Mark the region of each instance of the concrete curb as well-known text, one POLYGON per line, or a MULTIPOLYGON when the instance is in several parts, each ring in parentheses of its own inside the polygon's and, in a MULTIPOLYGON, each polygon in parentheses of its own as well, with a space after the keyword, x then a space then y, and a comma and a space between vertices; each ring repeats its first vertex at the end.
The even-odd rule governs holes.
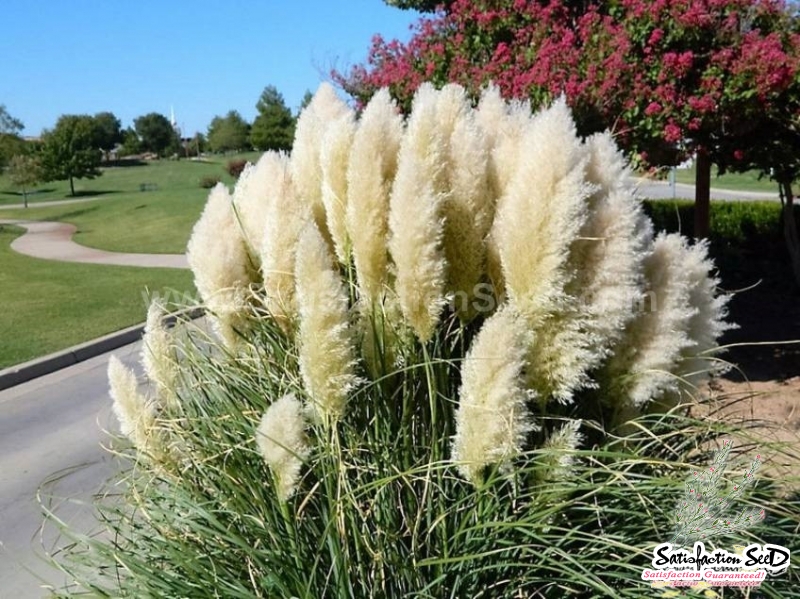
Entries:
POLYGON ((0 390, 6 389, 67 367, 139 340, 142 335, 144 324, 139 324, 46 356, 0 370, 0 390))
MULTIPOLYGON (((0 391, 73 365, 137 341, 141 339, 145 324, 138 324, 46 356, 0 370, 0 391)), ((194 319, 203 315, 204 311, 199 308, 167 316, 164 323, 168 326, 173 326, 179 316, 184 315, 189 319, 194 319)))

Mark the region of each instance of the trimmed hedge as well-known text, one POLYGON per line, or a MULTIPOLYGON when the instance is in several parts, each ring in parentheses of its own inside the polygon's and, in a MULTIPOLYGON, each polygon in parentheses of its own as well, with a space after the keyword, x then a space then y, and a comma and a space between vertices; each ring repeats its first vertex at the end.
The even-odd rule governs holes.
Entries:
MULTIPOLYGON (((785 252, 781 211, 781 206, 778 202, 756 201, 711 201, 710 241, 713 249, 721 250, 725 248, 736 247, 743 251, 751 252, 760 257, 768 258, 785 257, 785 252)), ((646 200, 644 209, 652 219, 657 230, 664 230, 670 232, 680 232, 688 236, 693 236, 694 212, 694 202, 685 200, 646 200)), ((795 217, 800 223, 800 206, 795 205, 795 217)))

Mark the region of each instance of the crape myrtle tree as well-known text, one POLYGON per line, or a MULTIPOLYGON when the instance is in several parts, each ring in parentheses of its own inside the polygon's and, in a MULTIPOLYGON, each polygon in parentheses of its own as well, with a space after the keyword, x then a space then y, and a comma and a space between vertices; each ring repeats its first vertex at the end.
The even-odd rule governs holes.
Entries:
POLYGON ((71 195, 75 196, 74 179, 88 178, 92 179, 102 174, 99 169, 102 153, 97 144, 97 129, 94 117, 87 115, 63 115, 58 120, 54 128, 43 134, 40 155, 42 171, 42 180, 47 181, 69 180, 71 195))
POLYGON ((797 88, 799 39, 795 30, 796 20, 783 2, 770 0, 614 0, 610 2, 509 0, 456 0, 445 9, 420 20, 408 44, 374 37, 366 64, 355 67, 346 73, 334 73, 334 78, 363 105, 380 87, 387 87, 406 112, 415 91, 424 80, 439 85, 454 81, 468 88, 474 99, 485 84, 495 81, 504 97, 530 101, 534 107, 545 105, 561 94, 565 95, 583 135, 611 128, 620 144, 640 166, 671 166, 694 154, 697 168, 695 237, 706 237, 709 229, 709 188, 712 163, 723 169, 734 167, 746 148, 752 149, 753 132, 792 87, 797 88))
POLYGON ((294 134, 295 120, 290 109, 286 106, 284 98, 275 87, 270 85, 264 89, 256 105, 258 112, 250 131, 250 142, 253 147, 262 150, 291 150, 294 134))

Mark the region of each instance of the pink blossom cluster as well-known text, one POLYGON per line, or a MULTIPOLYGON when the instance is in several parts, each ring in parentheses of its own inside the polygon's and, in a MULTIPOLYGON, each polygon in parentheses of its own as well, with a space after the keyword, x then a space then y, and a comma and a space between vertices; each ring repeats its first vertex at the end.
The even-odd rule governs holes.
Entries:
MULTIPOLYGON (((792 85, 796 90, 800 76, 800 36, 786 25, 786 6, 779 0, 623 0, 577 3, 563 0, 457 0, 448 10, 420 20, 408 44, 374 37, 366 64, 333 76, 360 101, 365 101, 378 89, 387 86, 403 108, 407 110, 414 92, 423 81, 460 83, 476 95, 491 80, 506 98, 530 99, 536 107, 564 93, 584 134, 611 126, 622 145, 654 165, 678 160, 699 146, 707 146, 722 132, 741 131, 747 121, 781 99, 792 85)), ((727 143, 728 160, 742 159, 742 149, 727 143)))

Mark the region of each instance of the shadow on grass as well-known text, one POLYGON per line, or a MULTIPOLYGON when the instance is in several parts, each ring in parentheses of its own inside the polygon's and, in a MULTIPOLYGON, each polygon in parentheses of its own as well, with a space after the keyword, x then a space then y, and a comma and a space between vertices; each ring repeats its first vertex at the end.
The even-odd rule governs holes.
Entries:
POLYGON ((131 167, 148 166, 148 163, 140 159, 136 158, 129 158, 131 159, 121 158, 123 159, 109 161, 102 164, 102 167, 107 168, 114 168, 118 167, 123 168, 131 167))
POLYGON ((87 190, 83 191, 78 191, 72 196, 67 196, 68 199, 75 198, 83 198, 120 193, 119 191, 113 190, 87 190))
MULTIPOLYGON (((27 192, 29 199, 34 197, 37 195, 47 193, 51 193, 56 190, 53 188, 46 188, 33 190, 27 192)), ((12 196, 13 197, 23 198, 23 193, 20 191, 1 191, 0 195, 12 196)))

